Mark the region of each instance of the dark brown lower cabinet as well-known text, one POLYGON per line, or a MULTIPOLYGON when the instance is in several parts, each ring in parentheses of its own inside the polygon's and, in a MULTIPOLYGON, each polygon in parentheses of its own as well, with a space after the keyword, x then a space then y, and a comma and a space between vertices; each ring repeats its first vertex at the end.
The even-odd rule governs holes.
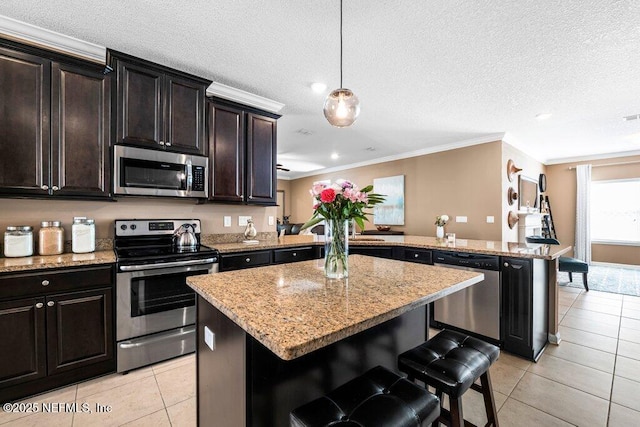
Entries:
POLYGON ((46 272, 23 273, 0 276, 0 335, 0 402, 10 401, 106 373, 115 371, 114 338, 113 266, 102 266, 93 268, 51 270, 46 272))

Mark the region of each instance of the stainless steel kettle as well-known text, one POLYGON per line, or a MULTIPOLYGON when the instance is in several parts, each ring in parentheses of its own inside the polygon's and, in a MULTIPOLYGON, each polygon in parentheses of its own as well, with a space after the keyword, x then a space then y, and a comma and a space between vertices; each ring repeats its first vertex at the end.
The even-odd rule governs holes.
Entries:
POLYGON ((193 248, 197 247, 197 238, 195 233, 195 229, 192 224, 186 223, 180 226, 173 234, 173 243, 176 248, 180 249, 193 248))

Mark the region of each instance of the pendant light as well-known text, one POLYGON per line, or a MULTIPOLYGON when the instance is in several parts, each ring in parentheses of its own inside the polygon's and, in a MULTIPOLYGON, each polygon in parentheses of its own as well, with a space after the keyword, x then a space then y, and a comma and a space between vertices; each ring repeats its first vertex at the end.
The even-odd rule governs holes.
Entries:
POLYGON ((327 97, 325 101, 323 110, 326 118, 331 125, 338 127, 348 127, 356 120, 360 112, 360 105, 359 100, 355 94, 350 90, 343 87, 342 82, 343 42, 343 22, 342 15, 343 11, 342 0, 340 0, 340 88, 332 91, 327 97))

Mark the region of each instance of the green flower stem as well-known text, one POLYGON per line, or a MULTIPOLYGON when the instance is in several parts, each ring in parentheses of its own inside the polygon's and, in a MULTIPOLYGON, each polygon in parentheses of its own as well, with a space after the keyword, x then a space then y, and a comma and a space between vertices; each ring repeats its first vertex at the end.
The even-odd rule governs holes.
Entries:
POLYGON ((327 220, 325 226, 325 275, 330 278, 337 278, 348 277, 348 220, 327 220))

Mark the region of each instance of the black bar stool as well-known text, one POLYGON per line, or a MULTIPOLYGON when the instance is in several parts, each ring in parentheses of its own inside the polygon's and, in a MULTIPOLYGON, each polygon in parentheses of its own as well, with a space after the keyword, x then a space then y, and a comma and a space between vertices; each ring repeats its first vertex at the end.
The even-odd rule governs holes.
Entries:
POLYGON ((462 407, 462 395, 470 388, 483 394, 488 423, 486 425, 498 426, 498 420, 489 372, 489 367, 499 358, 499 348, 483 341, 459 332, 444 330, 434 337, 413 349, 401 354, 398 358, 398 364, 400 371, 406 373, 411 381, 420 380, 426 385, 434 387, 442 405, 442 394, 448 394, 449 400, 450 412, 442 407, 440 416, 433 426, 441 422, 455 427, 473 424, 464 421, 462 407), (480 377, 481 385, 474 383, 480 377))
POLYGON ((337 388, 326 395, 301 406, 290 413, 290 426, 298 427, 345 426, 385 427, 402 427, 427 426, 436 420, 440 413, 440 403, 437 397, 423 388, 381 366, 377 366, 363 374, 337 388))

